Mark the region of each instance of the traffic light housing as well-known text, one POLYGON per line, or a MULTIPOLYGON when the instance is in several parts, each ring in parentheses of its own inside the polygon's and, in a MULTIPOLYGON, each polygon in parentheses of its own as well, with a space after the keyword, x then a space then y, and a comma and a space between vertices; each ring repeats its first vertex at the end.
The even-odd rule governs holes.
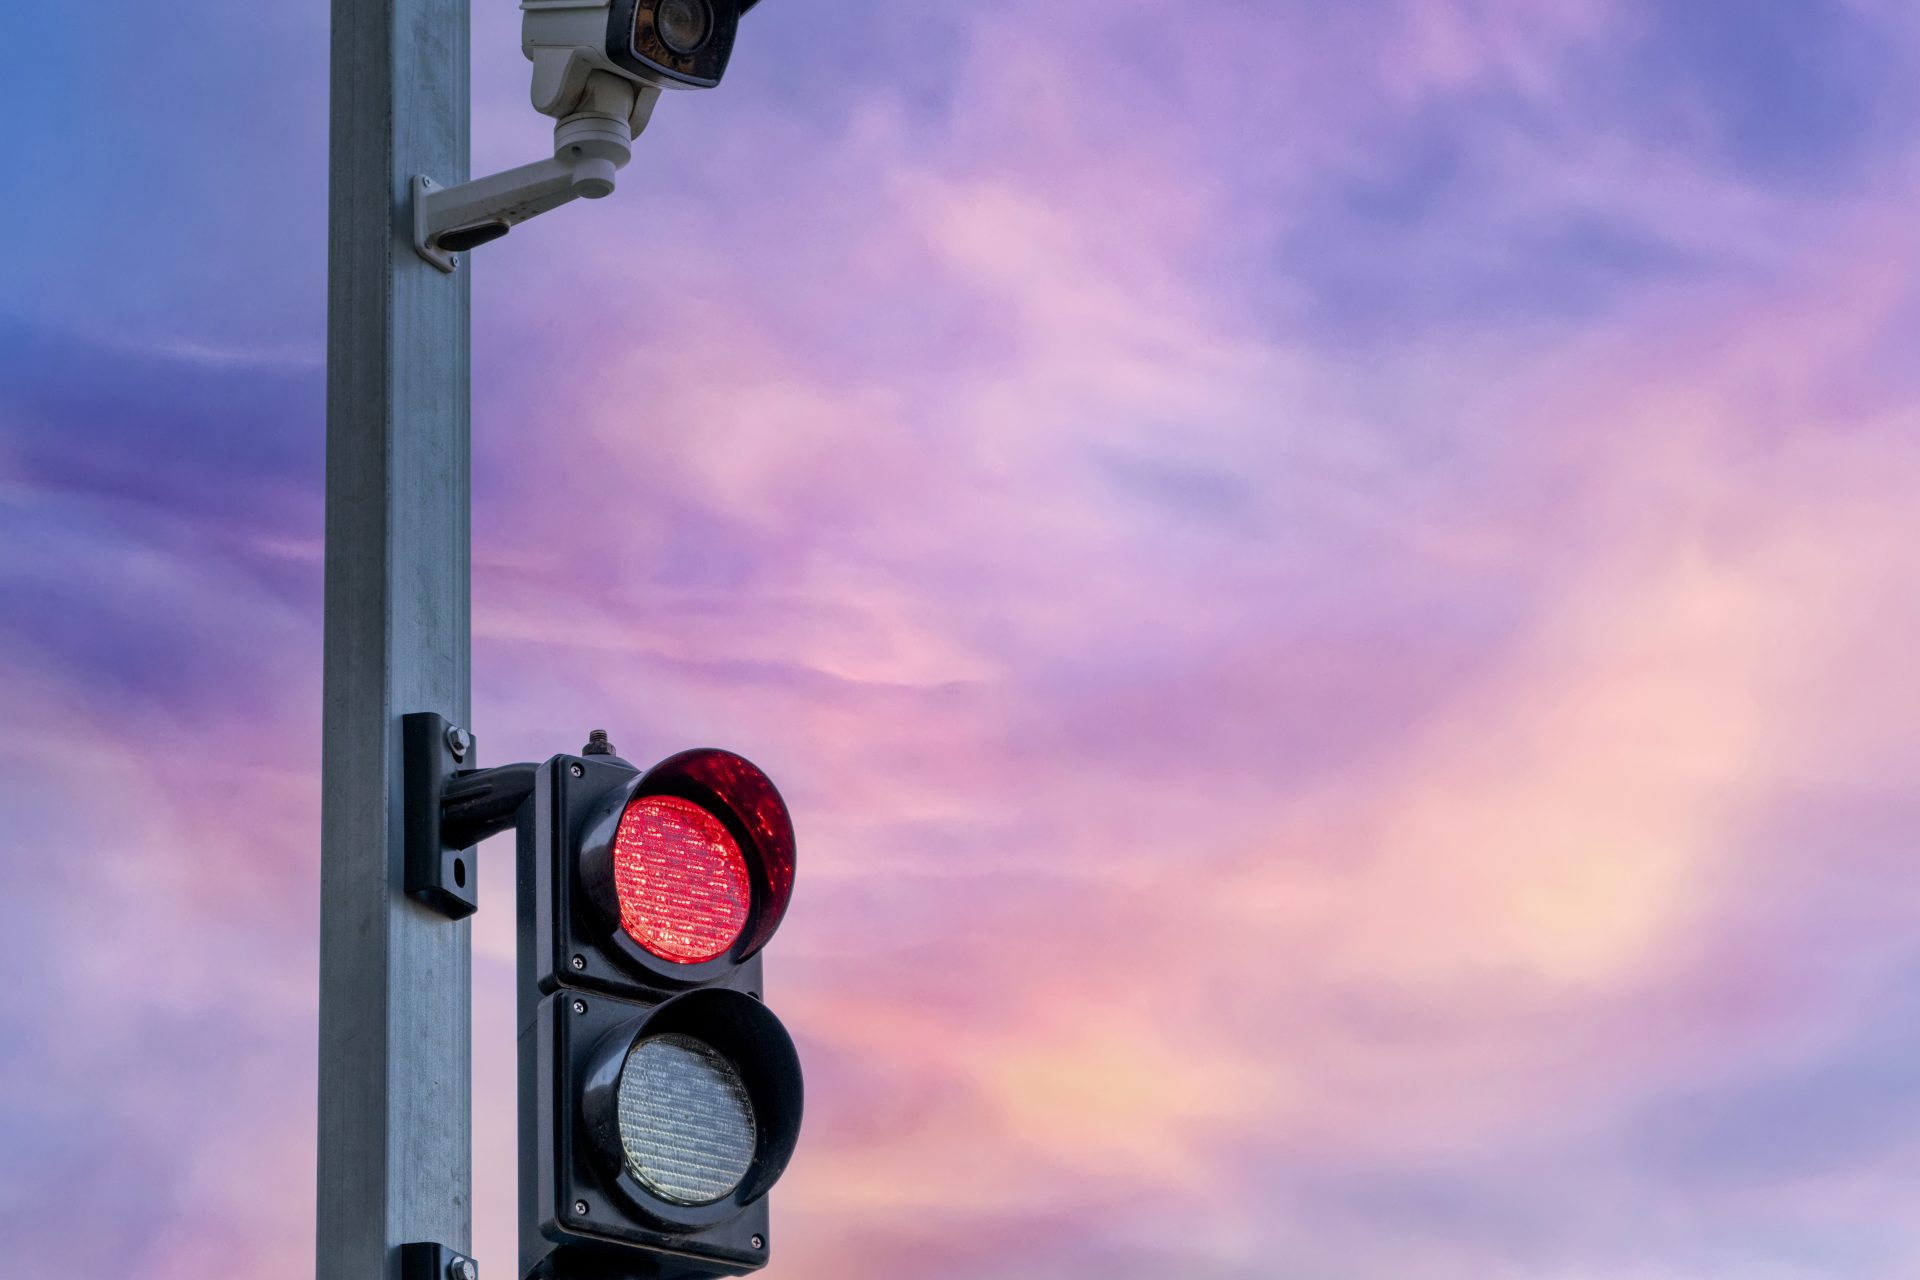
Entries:
POLYGON ((767 1193, 782 1174, 798 1137, 804 1092, 792 1039, 762 1000, 762 950, 780 924, 793 888, 795 840, 786 806, 765 774, 739 756, 712 750, 684 752, 642 773, 598 742, 599 753, 557 757, 539 768, 519 830, 520 1228, 522 1277, 550 1280, 680 1280, 745 1274, 766 1265, 771 1249, 767 1193))

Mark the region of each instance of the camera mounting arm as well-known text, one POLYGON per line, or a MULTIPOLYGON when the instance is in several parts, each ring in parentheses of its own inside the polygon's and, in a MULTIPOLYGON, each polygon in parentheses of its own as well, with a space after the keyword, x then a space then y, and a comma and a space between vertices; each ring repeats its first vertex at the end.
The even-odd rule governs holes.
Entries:
POLYGON ((577 109, 555 125, 555 157, 448 188, 442 187, 420 174, 412 182, 413 243, 419 255, 448 274, 458 269, 457 254, 502 237, 519 223, 579 198, 600 199, 615 190, 617 171, 631 159, 631 141, 645 129, 661 89, 598 71, 588 77, 577 109))

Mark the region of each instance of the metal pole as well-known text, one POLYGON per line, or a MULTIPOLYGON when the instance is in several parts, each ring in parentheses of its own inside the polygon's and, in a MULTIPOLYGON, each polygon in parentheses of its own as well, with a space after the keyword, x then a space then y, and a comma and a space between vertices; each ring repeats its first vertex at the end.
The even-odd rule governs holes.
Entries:
POLYGON ((395 1280, 402 1243, 437 1242, 465 1252, 471 1247, 470 932, 404 897, 400 716, 426 710, 469 724, 469 271, 446 276, 413 252, 407 202, 415 173, 449 184, 465 180, 468 167, 469 0, 332 0, 332 62, 317 1274, 320 1280, 395 1280))

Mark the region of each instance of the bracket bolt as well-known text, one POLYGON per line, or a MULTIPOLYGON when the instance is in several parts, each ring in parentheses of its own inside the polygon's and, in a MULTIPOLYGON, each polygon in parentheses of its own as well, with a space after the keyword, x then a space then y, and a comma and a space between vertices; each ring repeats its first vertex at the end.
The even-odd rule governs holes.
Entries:
POLYGON ((446 743, 456 761, 464 761, 473 746, 473 737, 466 729, 456 726, 449 726, 446 732, 446 743))
POLYGON ((581 754, 588 756, 606 756, 615 754, 607 731, 599 729, 590 731, 589 740, 581 754))
POLYGON ((464 1257, 456 1257, 448 1263, 448 1274, 449 1280, 478 1280, 478 1269, 477 1264, 472 1258, 464 1257))

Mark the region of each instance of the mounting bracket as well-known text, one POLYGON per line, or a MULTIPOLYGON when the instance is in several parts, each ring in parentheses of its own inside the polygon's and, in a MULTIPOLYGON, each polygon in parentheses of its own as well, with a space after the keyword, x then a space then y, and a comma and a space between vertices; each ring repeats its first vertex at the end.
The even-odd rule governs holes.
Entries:
POLYGON ((403 795, 405 834, 405 892, 453 921, 465 918, 477 911, 478 871, 474 848, 481 840, 513 827, 526 800, 532 795, 537 766, 528 762, 485 769, 469 768, 478 747, 472 735, 435 713, 415 713, 402 716, 403 795))
POLYGON ((478 1280, 478 1265, 473 1258, 442 1244, 430 1243, 409 1243, 401 1246, 401 1280, 478 1280))
POLYGON ((420 256, 444 272, 457 271, 458 254, 506 235, 514 226, 578 198, 599 199, 614 192, 618 170, 630 161, 632 141, 645 129, 661 90, 603 72, 588 75, 578 110, 556 124, 554 157, 446 189, 424 175, 415 175, 411 185, 412 240, 420 256))

